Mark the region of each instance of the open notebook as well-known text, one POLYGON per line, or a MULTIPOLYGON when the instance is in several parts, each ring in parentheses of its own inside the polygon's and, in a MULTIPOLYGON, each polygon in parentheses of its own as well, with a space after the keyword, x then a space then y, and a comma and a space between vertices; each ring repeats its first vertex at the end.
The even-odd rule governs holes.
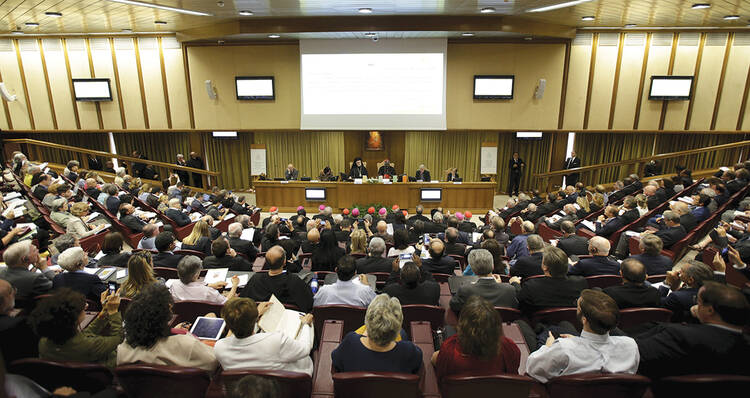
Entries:
POLYGON ((293 339, 297 338, 302 330, 304 325, 301 321, 301 316, 305 314, 296 311, 285 309, 284 305, 273 295, 272 295, 269 301, 271 305, 259 320, 258 325, 261 330, 268 333, 279 331, 284 334, 293 339))

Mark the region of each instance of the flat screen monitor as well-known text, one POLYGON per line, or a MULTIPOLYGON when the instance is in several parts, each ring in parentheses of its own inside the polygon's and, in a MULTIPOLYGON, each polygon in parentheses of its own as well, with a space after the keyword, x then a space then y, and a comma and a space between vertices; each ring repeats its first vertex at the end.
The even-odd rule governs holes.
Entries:
POLYGON ((420 196, 421 201, 442 201, 442 188, 422 188, 421 191, 421 198, 420 196))
POLYGON ((235 78, 236 84, 236 92, 238 100, 275 100, 275 95, 274 76, 238 76, 235 78))
POLYGON ((514 89, 514 75, 474 75, 474 88, 473 99, 513 99, 514 89))
POLYGON ((516 132, 516 139, 529 140, 541 140, 543 136, 543 132, 523 132, 520 131, 516 132))
POLYGON ((322 201, 326 200, 326 189, 324 188, 306 188, 305 191, 305 196, 306 200, 311 201, 322 201))
POLYGON ((92 78, 90 79, 72 79, 74 92, 76 101, 112 101, 112 95, 110 85, 110 78, 92 78))
POLYGON ((651 85, 649 93, 649 100, 687 100, 691 99, 694 76, 651 76, 651 85))
POLYGON ((236 139, 237 137, 237 132, 235 131, 215 131, 211 133, 214 138, 231 139, 236 139))

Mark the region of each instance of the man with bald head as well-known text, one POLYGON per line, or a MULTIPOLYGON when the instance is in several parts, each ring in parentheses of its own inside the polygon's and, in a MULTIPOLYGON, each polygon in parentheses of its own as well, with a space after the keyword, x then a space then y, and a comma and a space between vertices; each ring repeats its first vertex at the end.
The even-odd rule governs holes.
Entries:
POLYGON ((306 240, 301 243, 302 253, 311 253, 318 245, 320 241, 320 233, 317 228, 309 229, 306 235, 306 240))
POLYGON ((273 294, 283 303, 295 305, 303 312, 310 312, 313 304, 313 295, 309 286, 302 281, 297 275, 289 273, 284 270, 286 263, 286 252, 281 246, 277 245, 270 248, 267 252, 265 257, 266 261, 264 268, 270 269, 266 272, 255 273, 239 296, 251 298, 257 302, 261 302, 268 301, 273 294))
POLYGON ((607 294, 614 299, 620 309, 646 307, 659 307, 661 300, 658 290, 645 284, 647 275, 645 265, 633 257, 623 261, 621 265, 620 275, 622 276, 622 285, 612 286, 603 289, 603 292, 607 294))
POLYGON ((422 267, 429 272, 434 273, 448 274, 450 275, 454 274, 457 263, 454 259, 445 255, 445 244, 439 239, 431 239, 429 245, 429 258, 422 260, 422 267))
POLYGON ((389 244, 393 245, 394 243, 393 236, 387 233, 387 225, 386 221, 382 220, 381 220, 377 222, 376 227, 376 233, 373 235, 381 238, 388 244, 389 244))
POLYGON ((8 364, 17 359, 38 356, 38 341, 39 339, 29 326, 26 316, 12 316, 10 315, 15 306, 16 289, 6 280, 0 279, 0 352, 6 364, 8 364))
POLYGON ((647 198, 647 206, 649 210, 652 210, 660 205, 662 202, 656 194, 658 187, 650 183, 654 182, 652 181, 643 189, 643 193, 647 198))
POLYGON ((258 252, 256 247, 252 243, 251 241, 241 239, 243 228, 242 224, 238 222, 230 224, 227 231, 229 245, 238 253, 244 254, 250 263, 254 262, 258 252))
MULTIPOLYGON (((573 204, 568 203, 564 205, 563 210, 565 215, 552 222, 550 218, 544 218, 544 221, 549 228, 559 231, 561 223, 565 221, 569 221, 574 222, 578 219, 576 212, 577 210, 573 204)), ((573 188, 570 185, 569 188, 573 188)))
POLYGON ((620 270, 620 266, 618 262, 608 257, 610 249, 610 241, 600 236, 596 236, 589 240, 589 253, 593 256, 590 258, 583 258, 571 267, 569 271, 569 275, 577 275, 586 277, 600 275, 617 275, 620 270))

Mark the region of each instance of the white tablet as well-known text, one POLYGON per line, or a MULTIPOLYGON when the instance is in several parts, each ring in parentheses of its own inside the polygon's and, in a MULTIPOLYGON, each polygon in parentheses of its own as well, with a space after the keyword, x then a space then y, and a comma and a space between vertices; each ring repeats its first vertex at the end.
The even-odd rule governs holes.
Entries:
POLYGON ((191 327, 190 332, 198 338, 208 340, 218 340, 221 336, 226 326, 226 324, 224 320, 220 318, 198 317, 191 327))

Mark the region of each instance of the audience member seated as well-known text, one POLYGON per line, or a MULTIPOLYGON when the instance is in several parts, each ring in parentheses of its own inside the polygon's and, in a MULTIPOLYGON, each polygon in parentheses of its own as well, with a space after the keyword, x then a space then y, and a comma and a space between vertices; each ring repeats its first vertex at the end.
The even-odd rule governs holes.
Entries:
POLYGON ((88 264, 89 260, 87 255, 81 247, 72 247, 59 254, 58 263, 66 272, 58 274, 53 278, 53 289, 56 289, 65 287, 82 294, 87 298, 96 301, 100 299, 101 293, 107 289, 107 285, 96 275, 85 272, 84 267, 88 264))
MULTIPOLYGON (((472 267, 472 269, 480 278, 474 283, 464 284, 450 300, 450 308, 457 313, 461 312, 464 305, 471 296, 479 296, 487 300, 495 306, 503 307, 518 308, 517 294, 521 289, 517 283, 512 285, 511 284, 503 283, 500 277, 492 274, 493 269, 492 256, 489 251, 482 249, 476 249, 469 252, 468 260, 472 267)), ((514 278, 514 281, 520 281, 520 278, 514 278)))
POLYGON ((439 350, 432 355, 431 362, 435 366, 438 379, 440 380, 447 376, 463 374, 470 374, 475 376, 505 374, 517 374, 520 363, 520 350, 514 342, 503 335, 502 320, 499 314, 494 308, 492 303, 479 296, 473 296, 468 299, 461 312, 457 326, 457 334, 449 337, 444 341, 439 350))
POLYGON ((176 240, 173 233, 168 231, 165 231, 158 234, 155 239, 155 247, 158 252, 153 258, 153 266, 160 267, 175 268, 184 255, 178 254, 174 254, 173 251, 176 247, 176 240))
POLYGON ((620 273, 622 277, 622 284, 604 288, 603 292, 607 294, 614 299, 620 309, 643 307, 660 307, 661 299, 658 290, 646 283, 646 270, 644 265, 639 261, 633 258, 630 258, 623 261, 621 265, 620 273))
POLYGON ((394 232, 393 239, 394 245, 388 252, 387 257, 393 257, 398 256, 402 254, 412 254, 415 250, 414 246, 409 245, 409 235, 407 229, 399 229, 394 232))
POLYGON ((354 332, 349 332, 342 340, 340 344, 331 354, 334 372, 355 372, 360 371, 383 372, 391 372, 417 374, 422 366, 422 350, 411 342, 406 340, 396 341, 402 327, 403 317, 400 302, 395 298, 390 298, 386 293, 376 296, 367 309, 365 319, 366 335, 360 335, 354 332))
POLYGON ((164 284, 164 280, 154 276, 152 254, 149 252, 135 252, 129 259, 127 265, 128 274, 126 279, 120 287, 119 294, 123 297, 132 298, 142 291, 146 287, 153 284, 164 284))
POLYGON ((6 268, 0 268, 0 278, 9 282, 16 290, 15 296, 18 306, 23 308, 30 304, 32 299, 37 296, 47 293, 53 288, 53 279, 56 275, 54 271, 48 268, 46 259, 40 257, 37 247, 33 245, 31 241, 27 240, 12 244, 3 253, 3 260, 7 266, 6 268), (31 264, 33 271, 28 270, 31 264), (36 272, 38 269, 40 273, 36 272))
POLYGON ((227 268, 231 271, 238 271, 251 272, 253 264, 237 254, 235 250, 231 248, 228 241, 224 237, 220 237, 213 241, 211 247, 212 255, 207 257, 203 260, 203 266, 206 268, 227 268))
POLYGON ((95 234, 106 228, 106 224, 101 224, 91 228, 84 219, 89 215, 89 204, 85 202, 77 202, 72 205, 70 212, 73 217, 68 219, 66 229, 66 233, 71 234, 80 239, 82 239, 95 234))
POLYGON ((556 246, 565 252, 568 257, 575 255, 579 256, 589 254, 588 249, 588 240, 584 237, 576 235, 575 225, 571 221, 566 221, 561 224, 560 229, 562 233, 562 237, 558 239, 556 246))
MULTIPOLYGON (((348 254, 367 254, 367 237, 365 231, 361 229, 354 229, 350 236, 350 241, 348 247, 348 254)), ((385 248, 385 243, 383 243, 383 247, 385 248)))
POLYGON ((653 379, 670 376, 694 374, 735 374, 747 376, 750 372, 750 362, 746 361, 750 353, 750 343, 742 328, 748 325, 750 310, 747 299, 739 290, 734 287, 707 281, 699 290, 697 296, 697 304, 692 306, 691 313, 699 320, 701 324, 691 324, 663 323, 636 337, 640 358, 639 373, 653 379))
POLYGON ((131 253, 129 252, 122 252, 124 240, 122 234, 118 232, 107 232, 102 243, 101 251, 105 256, 100 257, 98 261, 99 266, 105 266, 126 267, 131 253))
POLYGON ((169 200, 169 208, 163 213, 168 217, 175 222, 178 227, 182 227, 191 223, 190 217, 182 211, 181 203, 179 199, 175 198, 169 200))
POLYGON ((105 206, 110 213, 116 215, 121 202, 118 196, 118 189, 116 185, 111 184, 105 188, 105 192, 109 195, 108 196, 105 201, 105 206))
POLYGON ((258 251, 251 241, 241 239, 243 228, 242 224, 238 222, 229 224, 227 235, 229 244, 234 251, 245 255, 249 261, 253 261, 257 256, 258 251))
POLYGON ((211 241, 208 224, 205 221, 201 220, 196 222, 191 233, 183 239, 181 249, 186 250, 193 250, 201 252, 207 255, 211 255, 211 241))
POLYGON ((580 336, 562 335, 556 339, 550 331, 546 344, 530 355, 526 363, 526 374, 543 383, 560 376, 584 373, 620 373, 635 374, 638 368, 639 358, 638 346, 632 338, 624 336, 610 336, 610 332, 616 327, 619 320, 619 310, 614 300, 603 292, 587 289, 582 291, 577 303, 577 313, 583 328, 580 336))
POLYGON ((422 260, 422 267, 430 273, 454 274, 454 271, 457 266, 457 262, 452 258, 444 255, 444 243, 439 239, 431 239, 429 243, 429 258, 422 260))
POLYGON ((588 282, 581 276, 568 276, 568 258, 562 250, 549 246, 544 248, 542 266, 545 277, 530 279, 524 282, 518 295, 519 307, 526 314, 553 307, 573 307, 582 290, 588 288, 588 282))
POLYGON ((635 197, 631 196, 626 196, 623 201, 620 218, 625 226, 635 221, 640 218, 640 214, 637 208, 637 203, 635 197))
POLYGON ((172 309, 173 301, 169 290, 164 286, 153 284, 146 288, 132 300, 125 315, 124 321, 126 338, 117 348, 117 366, 138 363, 199 368, 211 372, 215 370, 218 365, 213 348, 203 343, 197 338, 190 334, 181 334, 171 335, 169 324, 172 319, 172 309))
POLYGON ((596 228, 595 233, 597 236, 608 237, 625 226, 624 222, 618 215, 618 209, 615 205, 610 205, 605 208, 604 214, 600 215, 595 223, 596 228))
POLYGON ((317 247, 313 249, 311 257, 311 271, 333 271, 341 258, 346 254, 344 249, 339 247, 334 232, 326 227, 320 235, 320 242, 317 247))
POLYGON ((589 240, 589 253, 593 257, 580 259, 577 263, 572 265, 569 271, 569 275, 578 275, 586 277, 600 275, 617 275, 620 270, 620 264, 616 261, 608 257, 610 249, 610 241, 600 236, 595 236, 589 240))
POLYGON ((307 314, 301 317, 302 327, 294 339, 279 331, 268 333, 263 331, 255 332, 256 323, 263 315, 270 303, 262 303, 257 306, 253 300, 248 298, 237 298, 227 301, 222 310, 222 317, 226 322, 230 335, 216 342, 214 352, 223 370, 253 369, 270 370, 279 370, 304 373, 312 377, 313 371, 313 363, 309 353, 313 349, 314 332, 311 326, 313 319, 311 314, 307 314))
MULTIPOLYGON (((459 231, 454 227, 450 227, 446 229, 445 236, 446 241, 445 246, 445 251, 447 255, 456 255, 465 256, 466 254, 467 246, 462 243, 456 243, 459 235, 459 231)), ((389 257, 391 256, 389 253, 389 257)))
POLYGON ((645 267, 647 275, 661 275, 672 269, 672 260, 666 256, 660 254, 663 247, 663 243, 661 239, 653 234, 645 234, 640 238, 639 246, 643 253, 629 257, 642 263, 645 267))
POLYGON ((393 280, 388 283, 382 291, 392 297, 398 298, 402 305, 407 305, 418 304, 439 306, 440 288, 438 283, 433 280, 420 281, 421 273, 420 267, 412 261, 408 261, 400 271, 400 280, 393 280))
POLYGON ((235 297, 239 282, 239 278, 236 274, 231 278, 232 284, 231 290, 223 295, 218 292, 228 284, 224 281, 218 281, 207 285, 205 282, 199 281, 200 273, 202 268, 201 259, 196 256, 189 255, 182 258, 178 265, 177 269, 179 280, 174 280, 169 289, 174 301, 203 301, 212 303, 222 305, 230 298, 235 297))
POLYGON ((269 271, 256 273, 252 276, 240 295, 242 297, 248 297, 258 302, 264 302, 269 300, 271 295, 275 295, 282 303, 294 305, 304 312, 310 312, 313 305, 313 295, 309 286, 302 281, 298 276, 285 271, 284 269, 286 262, 286 254, 284 250, 281 246, 274 246, 267 251, 265 256, 266 262, 269 271))
POLYGON ((87 302, 83 295, 69 289, 59 289, 52 296, 41 300, 31 314, 29 320, 36 334, 41 338, 39 342, 39 356, 43 359, 57 361, 92 362, 100 363, 109 367, 114 367, 117 347, 123 340, 122 328, 123 320, 118 308, 120 303, 120 297, 116 294, 108 295, 106 291, 101 294, 101 303, 103 309, 85 329, 79 332, 79 325, 86 315, 87 302))
POLYGON ((665 308, 673 312, 672 322, 679 322, 691 320, 690 309, 696 301, 696 296, 699 289, 705 282, 713 280, 714 276, 712 269, 708 266, 701 262, 693 260, 688 260, 678 265, 676 271, 668 271, 663 285, 659 287, 658 292, 661 297, 661 305, 665 308))
POLYGON ((534 233, 535 228, 532 222, 523 221, 521 225, 521 234, 514 237, 506 250, 506 254, 511 260, 519 258, 525 256, 529 255, 527 246, 526 241, 529 235, 534 233))
POLYGON ((543 220, 548 227, 554 230, 560 230, 560 226, 562 222, 567 221, 575 222, 578 218, 575 206, 569 203, 563 206, 563 212, 566 214, 554 221, 551 221, 551 218, 543 218, 543 220))
POLYGON ((391 272, 393 260, 392 259, 384 258, 383 255, 386 249, 386 245, 383 239, 379 237, 375 237, 370 240, 368 251, 368 257, 357 259, 356 262, 357 274, 366 274, 376 272, 391 272))
MULTIPOLYGON (((38 356, 38 343, 39 339, 32 330, 27 317, 22 315, 11 316, 15 306, 16 289, 7 281, 0 279, 0 353, 5 362, 5 366, 18 359, 38 356)), ((0 360, 0 366, 2 366, 2 360, 0 360)))
POLYGON ((32 177, 31 184, 31 189, 32 195, 36 198, 41 201, 47 193, 47 188, 52 182, 52 177, 49 175, 42 172, 39 172, 32 177))
POLYGON ((155 238, 158 231, 158 227, 153 224, 146 224, 142 230, 143 236, 139 242, 138 241, 137 249, 142 250, 156 250, 155 245, 155 238))
MULTIPOLYGON (((696 206, 691 210, 691 214, 695 221, 696 225, 701 223, 707 219, 711 214, 712 211, 709 208, 712 202, 712 198, 704 194, 700 194, 696 203, 696 206)), ((680 223, 684 226, 683 222, 680 223)))
POLYGON ((516 262, 510 269, 510 275, 514 276, 518 276, 522 278, 527 278, 531 276, 540 275, 544 274, 541 268, 543 252, 544 242, 540 236, 535 234, 530 234, 526 240, 527 248, 529 255, 517 258, 516 262))
MULTIPOLYGON (((142 215, 139 217, 134 215, 136 208, 131 204, 124 203, 120 206, 119 213, 119 218, 121 222, 135 233, 143 232, 144 227, 148 224, 144 215, 142 215)), ((150 223, 155 223, 156 219, 154 218, 150 223)))
POLYGON ((69 211, 69 205, 67 200, 63 198, 58 198, 60 199, 55 199, 52 203, 50 218, 58 225, 63 228, 67 228, 68 223, 76 219, 69 211))
POLYGON ((335 283, 323 285, 314 297, 314 306, 330 305, 335 304, 357 306, 364 307, 368 306, 375 296, 374 287, 368 285, 367 275, 362 274, 357 275, 355 262, 353 257, 346 255, 339 259, 336 269, 335 268, 338 279, 335 283))

